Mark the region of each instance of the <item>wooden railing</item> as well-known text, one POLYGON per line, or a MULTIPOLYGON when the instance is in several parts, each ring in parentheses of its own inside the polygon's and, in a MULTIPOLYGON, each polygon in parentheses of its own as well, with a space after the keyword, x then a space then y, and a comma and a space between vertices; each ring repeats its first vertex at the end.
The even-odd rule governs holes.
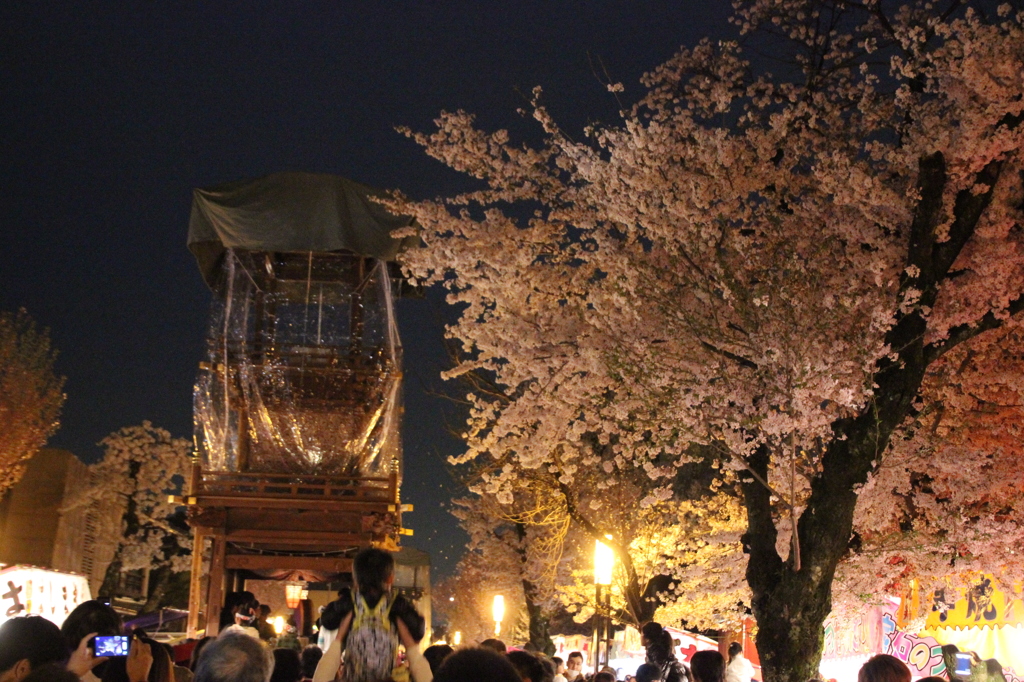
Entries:
POLYGON ((219 472, 202 471, 199 464, 194 464, 191 481, 191 496, 248 497, 345 501, 343 500, 394 503, 398 498, 398 486, 397 473, 388 476, 368 477, 256 473, 219 472))

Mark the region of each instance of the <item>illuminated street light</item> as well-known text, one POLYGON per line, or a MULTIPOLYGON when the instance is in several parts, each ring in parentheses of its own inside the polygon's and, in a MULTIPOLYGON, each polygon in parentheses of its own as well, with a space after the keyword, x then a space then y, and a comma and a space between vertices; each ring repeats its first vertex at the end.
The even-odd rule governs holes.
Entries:
MULTIPOLYGON (((594 655, 593 659, 595 670, 602 664, 602 641, 603 643, 603 662, 606 666, 610 657, 609 647, 611 630, 610 617, 610 589, 615 559, 614 551, 598 538, 595 542, 594 562, 595 606, 594 624, 592 648, 594 655)), ((612 540, 612 535, 605 535, 605 539, 612 540)))
POLYGON ((453 645, 458 647, 461 643, 462 639, 462 635, 461 631, 455 631, 453 639, 453 645))
POLYGON ((500 632, 501 621, 503 620, 505 610, 504 597, 501 595, 495 595, 493 603, 492 612, 493 618, 495 622, 495 636, 499 636, 500 632))

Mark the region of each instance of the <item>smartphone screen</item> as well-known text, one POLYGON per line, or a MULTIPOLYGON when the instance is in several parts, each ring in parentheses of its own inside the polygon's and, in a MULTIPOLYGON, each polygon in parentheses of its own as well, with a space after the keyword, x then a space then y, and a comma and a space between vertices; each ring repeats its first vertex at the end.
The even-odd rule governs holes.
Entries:
POLYGON ((116 636, 95 636, 93 648, 95 657, 119 657, 128 655, 129 645, 129 636, 118 635, 116 636))
POLYGON ((964 678, 971 678, 971 668, 972 658, 970 654, 966 653, 955 653, 956 661, 955 675, 964 678))

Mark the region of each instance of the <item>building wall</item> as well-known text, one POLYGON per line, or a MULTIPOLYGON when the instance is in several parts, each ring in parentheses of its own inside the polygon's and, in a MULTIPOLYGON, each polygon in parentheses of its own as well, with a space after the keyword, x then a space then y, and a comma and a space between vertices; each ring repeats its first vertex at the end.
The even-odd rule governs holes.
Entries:
POLYGON ((87 468, 70 451, 53 449, 41 449, 28 463, 24 476, 0 501, 0 564, 23 564, 53 568, 54 551, 66 487, 71 482, 82 479, 87 468))

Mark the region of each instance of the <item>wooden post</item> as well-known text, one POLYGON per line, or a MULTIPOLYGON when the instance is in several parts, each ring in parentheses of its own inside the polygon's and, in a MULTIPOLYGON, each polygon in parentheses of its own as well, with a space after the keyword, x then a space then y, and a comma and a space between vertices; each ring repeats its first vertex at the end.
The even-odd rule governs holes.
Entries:
POLYGON ((199 613, 202 607, 201 578, 203 559, 203 553, 206 536, 201 528, 197 528, 194 533, 189 596, 189 612, 187 624, 187 637, 196 639, 199 626, 199 613))
POLYGON ((225 561, 226 547, 226 540, 222 530, 218 534, 214 535, 211 553, 207 606, 207 619, 206 636, 216 636, 219 631, 220 612, 224 601, 225 561))

